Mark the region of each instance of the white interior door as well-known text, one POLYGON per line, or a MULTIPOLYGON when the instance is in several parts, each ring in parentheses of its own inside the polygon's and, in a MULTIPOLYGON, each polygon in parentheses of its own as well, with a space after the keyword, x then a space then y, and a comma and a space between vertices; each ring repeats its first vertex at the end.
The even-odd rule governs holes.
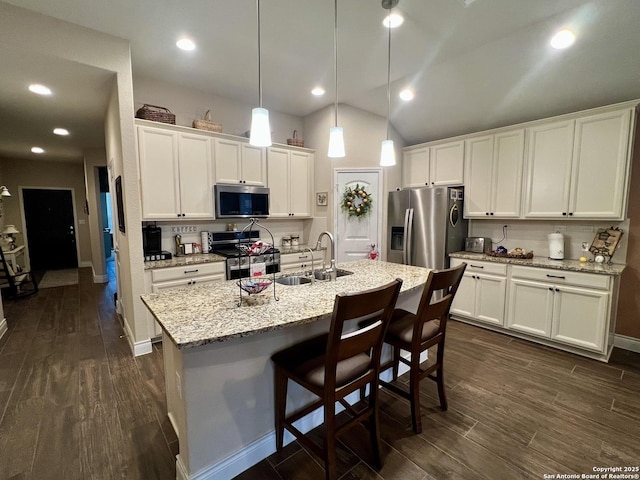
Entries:
POLYGON ((335 193, 334 204, 334 232, 336 244, 336 257, 338 263, 348 261, 366 258, 373 243, 380 252, 381 235, 380 231, 383 200, 381 178, 381 169, 336 169, 334 176, 335 193), (353 188, 357 184, 365 189, 367 193, 372 195, 372 206, 368 215, 364 218, 350 217, 341 208, 344 192, 347 186, 353 188))

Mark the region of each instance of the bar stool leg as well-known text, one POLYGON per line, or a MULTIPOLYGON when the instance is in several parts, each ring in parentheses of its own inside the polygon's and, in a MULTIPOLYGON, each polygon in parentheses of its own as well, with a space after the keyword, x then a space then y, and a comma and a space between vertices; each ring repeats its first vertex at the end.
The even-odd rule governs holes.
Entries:
POLYGON ((371 440, 376 466, 378 469, 382 469, 382 461, 380 443, 379 424, 378 405, 379 407, 378 398, 378 394, 379 392, 377 384, 371 383, 370 386, 371 392, 369 400, 369 403, 373 413, 371 415, 369 419, 369 428, 371 440))
POLYGON ((438 368, 436 371, 436 380, 438 391, 441 408, 444 412, 448 409, 448 405, 446 397, 443 374, 444 340, 437 348, 437 358, 438 368))
POLYGON ((325 403, 325 425, 326 429, 325 446, 326 457, 325 470, 325 476, 326 480, 337 480, 337 464, 336 443, 335 426, 336 428, 335 409, 335 402, 325 403))
POLYGON ((420 399, 419 395, 420 375, 420 352, 413 352, 411 356, 410 385, 410 397, 412 421, 414 431, 419 434, 422 431, 421 418, 420 399))
POLYGON ((277 451, 281 451, 283 447, 284 431, 284 422, 286 410, 286 399, 288 383, 288 378, 282 372, 280 367, 276 365, 274 370, 275 376, 275 396, 274 400, 275 404, 275 423, 276 445, 277 451))

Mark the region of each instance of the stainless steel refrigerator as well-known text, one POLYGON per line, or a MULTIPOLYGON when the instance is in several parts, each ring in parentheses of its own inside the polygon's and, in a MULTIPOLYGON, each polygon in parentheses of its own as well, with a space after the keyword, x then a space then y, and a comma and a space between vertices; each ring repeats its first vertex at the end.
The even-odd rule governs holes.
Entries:
POLYGON ((420 266, 432 269, 449 268, 449 253, 463 250, 465 238, 468 233, 468 222, 463 217, 463 195, 464 191, 462 187, 422 187, 403 189, 389 193, 388 206, 388 214, 387 261, 392 262, 420 266))

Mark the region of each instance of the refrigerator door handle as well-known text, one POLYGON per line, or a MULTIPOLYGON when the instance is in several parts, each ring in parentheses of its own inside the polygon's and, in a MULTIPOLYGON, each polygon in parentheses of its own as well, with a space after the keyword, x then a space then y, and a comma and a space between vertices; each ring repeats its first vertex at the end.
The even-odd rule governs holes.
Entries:
POLYGON ((413 256, 413 221, 414 209, 410 207, 407 212, 405 223, 405 239, 406 245, 405 252, 406 258, 404 262, 407 265, 411 265, 412 260, 413 256))
POLYGON ((408 225, 409 209, 406 209, 405 212, 403 227, 402 250, 402 264, 407 264, 407 252, 408 244, 407 246, 408 238, 408 225))

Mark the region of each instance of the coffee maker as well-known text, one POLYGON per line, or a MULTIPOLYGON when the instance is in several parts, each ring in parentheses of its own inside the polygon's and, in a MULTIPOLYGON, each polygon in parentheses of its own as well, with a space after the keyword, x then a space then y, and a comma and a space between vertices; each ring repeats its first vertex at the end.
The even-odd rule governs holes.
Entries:
POLYGON ((144 260, 146 261, 159 260, 163 260, 172 258, 171 253, 162 251, 161 246, 161 228, 154 224, 152 225, 144 225, 142 229, 144 260))

